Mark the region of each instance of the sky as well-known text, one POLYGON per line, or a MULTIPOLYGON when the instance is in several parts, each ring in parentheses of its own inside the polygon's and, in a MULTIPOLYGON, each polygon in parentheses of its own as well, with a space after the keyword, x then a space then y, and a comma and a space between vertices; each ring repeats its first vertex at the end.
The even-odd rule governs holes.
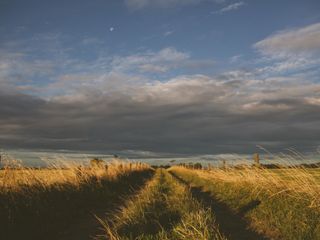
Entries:
POLYGON ((0 0, 0 148, 5 149, 92 151, 110 153, 119 152, 155 156, 175 154, 189 155, 206 154, 253 153, 259 145, 276 152, 291 147, 303 152, 320 150, 320 2, 316 0, 285 0, 279 1, 231 0, 57 0, 0 0))

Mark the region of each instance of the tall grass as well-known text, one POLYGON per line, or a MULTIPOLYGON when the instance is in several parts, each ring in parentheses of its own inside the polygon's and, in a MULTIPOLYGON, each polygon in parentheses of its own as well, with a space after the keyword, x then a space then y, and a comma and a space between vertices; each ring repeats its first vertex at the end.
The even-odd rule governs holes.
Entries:
POLYGON ((43 169, 39 169, 27 168, 12 162, 4 167, 0 172, 0 224, 1 228, 0 235, 0 239, 20 239, 28 237, 34 239, 48 238, 53 237, 52 233, 57 232, 72 222, 72 219, 86 213, 91 209, 102 206, 108 206, 118 199, 121 194, 131 191, 130 186, 136 182, 143 184, 141 180, 149 174, 151 170, 148 165, 140 163, 134 163, 114 161, 105 165, 88 166, 62 162, 43 169))
POLYGON ((64 162, 62 161, 52 164, 45 168, 38 169, 25 167, 16 161, 11 162, 5 165, 0 171, 0 191, 18 191, 28 186, 31 187, 36 185, 36 186, 44 188, 57 184, 70 184, 76 187, 86 182, 90 181, 94 178, 98 181, 102 179, 107 179, 111 180, 127 174, 133 171, 139 171, 149 169, 149 165, 138 162, 124 162, 120 160, 114 160, 105 165, 96 165, 92 166, 84 165, 80 165, 74 162, 64 162))
POLYGON ((308 202, 309 207, 320 208, 320 169, 312 169, 308 168, 291 166, 290 168, 270 169, 258 167, 246 166, 242 166, 241 169, 230 167, 225 169, 213 168, 205 171, 201 170, 193 170, 196 174, 205 179, 229 183, 236 185, 241 185, 250 186, 252 194, 259 195, 260 192, 266 193, 273 197, 279 194, 286 194, 291 197, 300 200, 308 202))
POLYGON ((176 166, 169 169, 188 182, 194 185, 203 187, 205 191, 210 191, 219 200, 226 203, 235 211, 243 215, 251 222, 251 226, 257 230, 266 234, 275 239, 320 239, 320 169, 314 168, 314 169, 292 166, 284 168, 274 169, 269 169, 260 167, 246 166, 239 168, 230 167, 225 169, 215 168, 208 170, 190 170, 183 167, 176 166), (256 203, 255 206, 250 207, 250 203, 256 203))
POLYGON ((216 240, 225 239, 221 234, 218 229, 211 211, 212 210, 203 208, 201 204, 192 198, 187 188, 179 183, 170 175, 163 169, 157 171, 156 175, 140 193, 134 198, 128 201, 125 207, 123 207, 111 222, 106 220, 100 220, 105 230, 105 235, 100 239, 109 239, 113 240, 128 239, 156 239, 160 240, 183 239, 195 239, 199 240, 218 239, 216 240))

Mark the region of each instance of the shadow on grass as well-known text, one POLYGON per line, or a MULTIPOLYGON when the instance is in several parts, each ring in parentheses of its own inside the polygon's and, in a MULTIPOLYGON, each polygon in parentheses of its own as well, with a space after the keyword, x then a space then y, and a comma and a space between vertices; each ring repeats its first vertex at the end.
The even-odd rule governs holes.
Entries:
POLYGON ((33 189, 29 195, 27 187, 24 192, 20 192, 10 195, 0 194, 0 224, 1 228, 0 233, 0 239, 10 240, 19 239, 30 239, 34 240, 39 239, 64 239, 73 240, 90 239, 90 236, 95 235, 100 226, 94 216, 117 209, 127 198, 137 192, 140 188, 144 187, 145 182, 153 176, 154 172, 152 169, 140 172, 133 172, 127 175, 123 175, 116 180, 104 180, 98 183, 94 179, 76 189, 74 186, 60 185, 44 190, 40 188, 38 191, 33 189))
POLYGON ((253 200, 251 201, 247 204, 239 209, 239 215, 242 216, 243 216, 248 212, 252 210, 261 204, 261 201, 259 200, 253 200))
POLYGON ((180 177, 175 174, 170 172, 177 180, 184 184, 188 185, 191 193, 194 198, 201 202, 205 206, 211 208, 215 217, 220 230, 228 239, 233 240, 267 240, 268 238, 250 229, 245 219, 243 219, 244 214, 258 206, 261 202, 258 200, 252 201, 247 205, 242 208, 239 213, 235 213, 224 203, 213 197, 210 192, 206 192, 200 187, 194 187, 180 177))

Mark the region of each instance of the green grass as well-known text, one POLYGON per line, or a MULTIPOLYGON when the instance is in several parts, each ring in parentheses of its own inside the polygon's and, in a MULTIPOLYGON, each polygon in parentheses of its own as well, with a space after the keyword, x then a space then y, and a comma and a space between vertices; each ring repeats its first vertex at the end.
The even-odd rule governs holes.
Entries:
MULTIPOLYGON (((234 172, 212 172, 191 170, 183 168, 172 168, 171 171, 193 186, 202 187, 204 191, 210 191, 213 197, 229 206, 236 213, 243 213, 244 217, 249 221, 252 228, 274 239, 296 239, 307 240, 320 239, 320 209, 318 205, 314 206, 310 206, 310 202, 315 201, 311 199, 313 192, 309 193, 310 189, 306 189, 305 193, 299 189, 298 192, 284 186, 265 183, 260 184, 258 178, 254 183, 254 178, 250 180, 238 178, 234 177, 234 172), (248 208, 252 202, 257 202, 261 203, 252 208, 248 208), (248 209, 244 213, 243 209, 248 209)), ((287 176, 288 171, 278 170, 271 170, 276 175, 281 175, 281 178, 288 179, 288 181, 297 181, 296 184, 299 184, 298 179, 294 179, 295 176, 287 176)), ((312 170, 312 174, 319 174, 318 170, 312 170)), ((248 171, 248 179, 250 173, 248 171)), ((311 183, 317 184, 315 181, 311 183)), ((252 172, 253 176, 256 173, 252 172)))
POLYGON ((178 239, 203 240, 214 239, 224 239, 218 229, 211 211, 212 210, 203 208, 201 204, 192 198, 186 187, 177 182, 166 170, 158 169, 155 176, 143 190, 135 197, 128 201, 118 214, 114 216, 112 221, 101 220, 106 234, 103 238, 115 240, 122 239, 124 240, 129 239, 161 240, 178 239))

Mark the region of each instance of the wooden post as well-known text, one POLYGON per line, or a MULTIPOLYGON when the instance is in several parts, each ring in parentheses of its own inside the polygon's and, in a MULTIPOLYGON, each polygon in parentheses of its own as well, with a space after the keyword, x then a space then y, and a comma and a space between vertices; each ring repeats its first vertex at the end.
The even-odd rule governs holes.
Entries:
POLYGON ((253 156, 254 164, 256 166, 260 166, 260 158, 259 153, 255 153, 253 156))
POLYGON ((226 169, 226 160, 222 160, 222 168, 225 169, 226 169))

